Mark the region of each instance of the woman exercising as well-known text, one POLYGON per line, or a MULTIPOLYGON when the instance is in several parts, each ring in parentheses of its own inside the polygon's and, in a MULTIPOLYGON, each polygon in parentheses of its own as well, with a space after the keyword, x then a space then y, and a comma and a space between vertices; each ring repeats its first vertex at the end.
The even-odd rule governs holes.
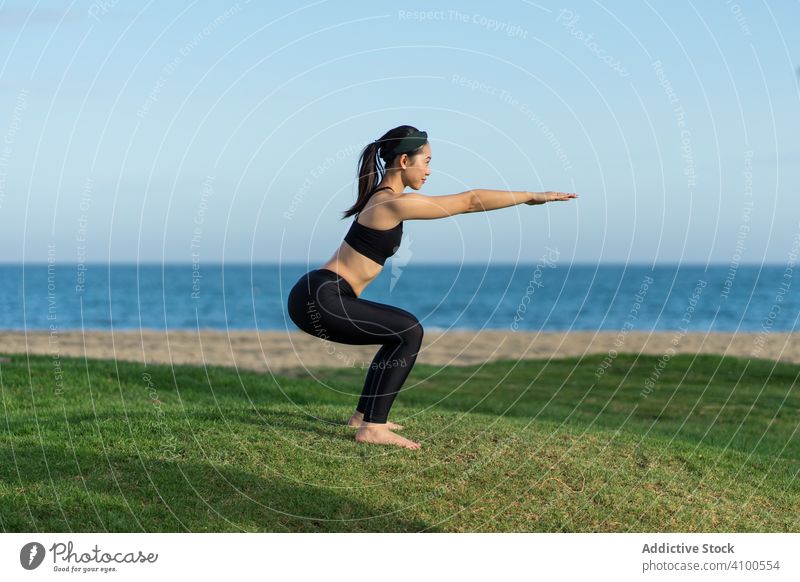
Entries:
POLYGON ((365 147, 360 156, 357 201, 343 216, 356 215, 342 243, 331 258, 319 268, 304 274, 295 284, 288 295, 288 313, 293 322, 304 332, 339 343, 355 345, 381 344, 366 375, 361 398, 347 425, 358 428, 355 441, 418 449, 421 445, 392 431, 404 428, 388 420, 389 410, 416 360, 423 340, 423 327, 413 314, 397 307, 359 298, 364 289, 381 271, 386 259, 396 253, 400 245, 404 220, 437 219, 465 213, 493 210, 523 203, 531 205, 576 198, 577 194, 474 189, 456 194, 435 197, 403 192, 406 186, 419 191, 430 173, 431 149, 425 132, 404 124, 393 129, 365 147))

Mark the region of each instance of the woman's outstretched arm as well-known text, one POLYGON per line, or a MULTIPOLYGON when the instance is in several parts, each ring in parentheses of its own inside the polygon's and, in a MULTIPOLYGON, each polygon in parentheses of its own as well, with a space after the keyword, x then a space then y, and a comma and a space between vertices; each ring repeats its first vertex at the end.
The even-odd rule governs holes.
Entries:
POLYGON ((531 192, 475 189, 456 194, 441 196, 430 196, 414 193, 403 194, 381 204, 393 212, 397 220, 428 219, 437 219, 465 213, 485 211, 512 206, 523 203, 534 205, 554 200, 565 200, 577 197, 577 194, 568 194, 557 192, 531 192))
POLYGON ((472 194, 471 212, 479 212, 508 207, 524 203, 529 205, 542 204, 546 202, 560 200, 565 200, 576 198, 578 194, 570 194, 559 192, 537 192, 497 190, 475 189, 470 191, 472 194))

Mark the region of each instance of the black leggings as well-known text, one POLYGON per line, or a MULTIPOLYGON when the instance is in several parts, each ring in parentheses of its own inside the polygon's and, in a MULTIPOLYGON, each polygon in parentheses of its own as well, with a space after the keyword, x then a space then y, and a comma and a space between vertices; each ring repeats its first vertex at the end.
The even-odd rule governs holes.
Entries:
POLYGON ((305 332, 334 342, 355 345, 382 344, 368 370, 357 410, 363 413, 365 422, 385 423, 394 400, 415 362, 422 343, 423 329, 418 319, 408 311, 392 306, 358 298, 349 283, 336 272, 326 269, 315 269, 300 277, 291 290, 288 297, 288 313, 294 323, 305 332))

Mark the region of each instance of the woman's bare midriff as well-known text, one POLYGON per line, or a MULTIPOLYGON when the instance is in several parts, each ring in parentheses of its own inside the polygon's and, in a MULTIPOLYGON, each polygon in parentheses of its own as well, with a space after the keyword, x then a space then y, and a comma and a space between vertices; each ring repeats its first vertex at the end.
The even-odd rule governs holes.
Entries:
POLYGON ((332 258, 319 267, 336 272, 350 284, 357 296, 360 296, 365 287, 379 275, 383 267, 355 250, 350 245, 343 241, 332 258))
MULTIPOLYGON (((360 296, 365 287, 379 275, 383 266, 363 255, 354 249, 343 240, 339 247, 332 257, 320 267, 336 272, 350 284, 357 296, 360 296)), ((387 200, 398 195, 393 193, 382 191, 373 195, 360 214, 364 216, 364 220, 359 220, 359 222, 369 227, 383 230, 391 228, 397 224, 397 219, 380 207, 387 200)))

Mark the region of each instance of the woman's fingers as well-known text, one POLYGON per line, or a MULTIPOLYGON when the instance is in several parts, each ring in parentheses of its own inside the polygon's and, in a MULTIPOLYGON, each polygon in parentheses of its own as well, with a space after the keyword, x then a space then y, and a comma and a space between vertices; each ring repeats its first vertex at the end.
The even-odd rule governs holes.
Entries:
POLYGON ((578 194, 566 193, 554 193, 558 196, 553 200, 557 200, 562 201, 577 198, 578 194))
POLYGON ((572 193, 568 193, 548 191, 549 192, 543 192, 544 196, 539 199, 530 200, 525 204, 531 205, 542 204, 546 202, 553 201, 563 201, 572 199, 578 197, 578 194, 572 193))

